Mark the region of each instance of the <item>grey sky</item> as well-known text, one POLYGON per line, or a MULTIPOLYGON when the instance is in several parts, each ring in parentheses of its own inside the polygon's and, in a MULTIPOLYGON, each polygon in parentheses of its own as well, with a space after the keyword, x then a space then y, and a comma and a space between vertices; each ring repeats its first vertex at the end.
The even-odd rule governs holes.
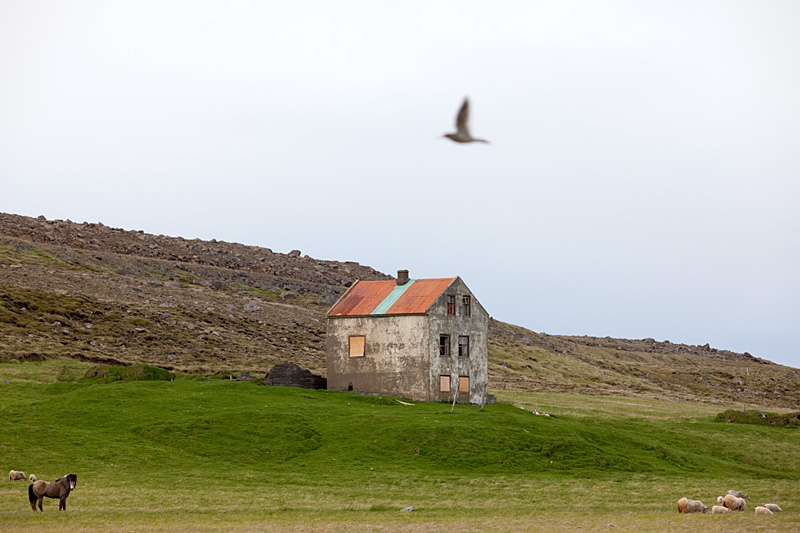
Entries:
POLYGON ((800 3, 792 1, 380 2, 0 1, 0 212, 102 223, 159 234, 240 242, 287 252, 295 247, 316 258, 359 261, 389 273, 407 267, 414 278, 461 275, 493 317, 548 333, 664 339, 742 351, 800 368, 800 280, 800 3), (492 140, 492 145, 459 145, 436 137, 453 130, 456 111, 465 95, 471 96, 473 134, 492 140))

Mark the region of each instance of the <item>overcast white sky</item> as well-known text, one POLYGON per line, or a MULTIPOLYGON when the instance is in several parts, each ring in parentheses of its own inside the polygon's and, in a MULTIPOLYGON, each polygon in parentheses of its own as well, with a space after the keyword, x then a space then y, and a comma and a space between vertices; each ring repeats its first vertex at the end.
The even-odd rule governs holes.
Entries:
POLYGON ((735 350, 800 368, 800 1, 558 1, 459 2, 73 1, 0 0, 0 212, 103 224, 167 235, 240 242, 286 252, 296 248, 316 258, 358 261, 388 273, 407 267, 414 278, 461 275, 493 317, 541 332, 665 340, 735 350), (473 133, 493 143, 459 145, 438 137, 453 130, 455 114, 465 95, 471 97, 473 133))

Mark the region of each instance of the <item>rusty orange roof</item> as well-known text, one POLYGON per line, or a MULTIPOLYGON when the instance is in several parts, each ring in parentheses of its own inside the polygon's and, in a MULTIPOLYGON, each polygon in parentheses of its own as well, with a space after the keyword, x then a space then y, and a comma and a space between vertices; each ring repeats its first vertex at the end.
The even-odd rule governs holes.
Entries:
POLYGON ((328 316, 396 315, 405 314, 421 314, 426 312, 435 301, 456 278, 412 279, 404 285, 397 285, 396 280, 376 281, 361 281, 352 286, 329 312, 328 316))
POLYGON ((387 280, 383 281, 360 281, 353 285, 329 312, 327 316, 350 316, 369 315, 392 291, 396 285, 395 280, 387 280))

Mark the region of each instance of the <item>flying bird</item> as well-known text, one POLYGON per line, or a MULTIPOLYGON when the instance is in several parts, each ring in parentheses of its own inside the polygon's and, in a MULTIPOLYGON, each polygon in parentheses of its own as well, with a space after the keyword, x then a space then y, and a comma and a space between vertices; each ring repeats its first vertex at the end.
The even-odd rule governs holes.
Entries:
POLYGON ((456 132, 443 135, 445 137, 450 139, 455 142, 461 143, 480 142, 488 144, 489 141, 482 139, 472 137, 469 131, 468 123, 469 117, 469 102, 468 98, 465 98, 456 118, 456 132))

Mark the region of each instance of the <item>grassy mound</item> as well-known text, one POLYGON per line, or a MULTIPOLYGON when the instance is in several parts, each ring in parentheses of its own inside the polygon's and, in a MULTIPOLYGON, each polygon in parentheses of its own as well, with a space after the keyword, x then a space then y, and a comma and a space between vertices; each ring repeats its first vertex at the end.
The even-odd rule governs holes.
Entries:
POLYGON ((800 427, 800 413, 771 413, 759 411, 750 411, 745 413, 735 410, 726 410, 725 412, 718 414, 715 420, 718 422, 724 422, 740 424, 749 424, 775 426, 800 427))
POLYGON ((143 364, 136 364, 127 366, 114 366, 102 365, 94 366, 86 372, 84 379, 96 381, 99 383, 107 383, 117 381, 170 381, 175 378, 175 374, 167 370, 149 365, 143 364))

